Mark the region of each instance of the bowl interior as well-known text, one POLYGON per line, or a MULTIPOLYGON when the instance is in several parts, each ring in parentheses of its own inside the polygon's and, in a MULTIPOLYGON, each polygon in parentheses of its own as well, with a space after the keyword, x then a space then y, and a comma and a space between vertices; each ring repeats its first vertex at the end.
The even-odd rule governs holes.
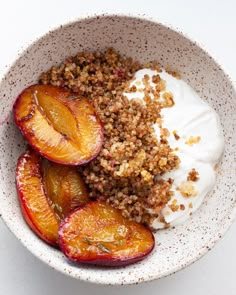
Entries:
POLYGON ((231 224, 236 212, 236 198, 235 194, 236 186, 234 174, 236 170, 235 138, 236 116, 236 93, 228 77, 213 59, 197 45, 179 33, 163 25, 140 18, 125 16, 101 16, 79 20, 56 29, 36 41, 21 54, 0 83, 0 146, 0 191, 1 213, 8 226, 17 237, 31 252, 54 268, 73 277, 88 281, 104 284, 118 284, 135 283, 159 278, 174 272, 196 260, 210 249, 231 224), (101 268, 77 265, 68 262, 60 251, 50 247, 35 236, 27 226, 21 214, 15 188, 15 167, 17 159, 25 147, 25 142, 14 124, 11 109, 16 96, 27 86, 36 82, 40 73, 56 64, 60 64, 65 58, 84 50, 103 50, 108 47, 113 47, 121 53, 142 61, 158 60, 164 67, 169 66, 181 73, 182 78, 188 82, 219 114, 224 131, 225 143, 225 150, 218 176, 217 183, 212 193, 208 195, 200 209, 184 224, 172 229, 160 231, 155 234, 156 246, 152 254, 143 261, 123 268, 101 268))

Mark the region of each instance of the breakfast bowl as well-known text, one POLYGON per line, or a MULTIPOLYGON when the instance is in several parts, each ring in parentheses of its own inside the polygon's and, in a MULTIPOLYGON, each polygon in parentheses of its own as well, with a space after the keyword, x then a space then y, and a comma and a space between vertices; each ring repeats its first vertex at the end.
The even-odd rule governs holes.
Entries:
POLYGON ((236 183, 234 175, 236 168, 235 139, 234 135, 236 126, 236 94, 235 89, 229 77, 213 58, 195 42, 187 38, 184 34, 165 25, 143 17, 116 15, 101 15, 79 19, 52 30, 32 43, 21 53, 10 67, 0 82, 0 117, 1 121, 0 132, 0 154, 1 158, 0 169, 0 196, 1 206, 0 211, 3 219, 9 228, 23 245, 38 258, 56 270, 74 278, 89 282, 107 285, 134 284, 162 278, 186 267, 207 253, 224 234, 233 222, 236 212, 236 183), (41 73, 45 72, 55 65, 59 65, 66 59, 82 51, 105 51, 109 46, 121 54, 143 63, 154 60, 158 61, 161 67, 170 68, 181 75, 181 79, 191 86, 201 98, 205 101, 218 113, 224 136, 224 152, 217 168, 217 179, 213 189, 204 199, 200 207, 184 222, 176 226, 159 230, 154 233, 155 239, 155 248, 144 260, 125 266, 96 266, 69 261, 61 251, 47 244, 34 234, 23 218, 17 193, 15 181, 16 164, 19 157, 25 149, 26 143, 15 124, 12 110, 14 102, 23 89, 37 82, 41 73))

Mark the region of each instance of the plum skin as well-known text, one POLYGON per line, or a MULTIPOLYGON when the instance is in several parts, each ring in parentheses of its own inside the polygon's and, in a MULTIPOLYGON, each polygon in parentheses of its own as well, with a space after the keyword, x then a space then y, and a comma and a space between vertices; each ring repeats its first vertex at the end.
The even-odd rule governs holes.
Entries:
MULTIPOLYGON (((95 113, 94 115, 100 127, 100 143, 97 147, 93 154, 90 155, 89 158, 85 159, 81 159, 77 161, 72 163, 59 160, 51 157, 44 151, 42 149, 31 142, 31 135, 25 135, 28 133, 25 130, 24 126, 22 126, 22 122, 28 120, 34 116, 34 109, 31 109, 29 114, 21 120, 19 122, 17 119, 16 110, 20 99, 24 93, 26 91, 31 88, 39 86, 37 85, 39 84, 34 84, 27 87, 17 96, 13 105, 13 113, 14 121, 16 125, 20 131, 22 135, 27 141, 27 142, 32 148, 33 149, 43 157, 53 162, 69 166, 74 166, 85 165, 96 158, 100 152, 104 141, 104 127, 97 114, 95 113)), ((61 88, 63 92, 64 91, 70 93, 70 95, 74 95, 78 96, 79 95, 75 94, 64 88, 53 86, 51 87, 57 88, 61 88)), ((32 135, 33 137, 33 132, 32 135)))
MULTIPOLYGON (((135 263, 142 260, 148 256, 151 253, 155 246, 155 239, 153 233, 149 230, 151 235, 152 243, 150 243, 150 247, 144 252, 139 252, 138 254, 134 255, 133 256, 129 254, 128 256, 118 257, 112 258, 110 253, 104 253, 101 258, 93 257, 95 258, 87 257, 89 258, 82 257, 78 258, 76 254, 75 255, 71 255, 71 254, 68 250, 68 245, 64 242, 63 238, 64 232, 63 234, 63 229, 68 226, 68 222, 70 221, 71 216, 81 210, 82 210, 88 206, 93 203, 96 203, 97 201, 90 200, 89 202, 78 207, 72 212, 62 221, 60 225, 58 234, 59 238, 59 246, 62 251, 66 257, 70 260, 78 263, 95 265, 100 266, 104 266, 111 267, 115 266, 119 267, 120 266, 124 266, 135 263)), ((147 230, 146 226, 145 229, 147 230)))
MULTIPOLYGON (((33 215, 31 211, 31 213, 26 201, 27 197, 26 198, 27 190, 25 193, 24 188, 24 184, 20 182, 20 174, 22 174, 21 170, 20 172, 22 162, 26 161, 26 157, 30 157, 31 153, 36 153, 30 148, 26 150, 26 151, 22 153, 18 160, 16 170, 16 186, 20 205, 22 214, 26 222, 35 234, 47 243, 51 245, 51 246, 58 247, 58 239, 50 239, 44 232, 40 230, 36 222, 33 218, 33 215)), ((38 169, 32 166, 32 168, 34 172, 37 177, 41 178, 40 174, 40 170, 38 167, 38 169)), ((54 214, 52 208, 48 209, 54 214)), ((58 223, 58 229, 59 227, 59 221, 58 223)), ((42 182, 41 185, 43 185, 42 182)), ((46 194, 45 197, 46 199, 46 194)))

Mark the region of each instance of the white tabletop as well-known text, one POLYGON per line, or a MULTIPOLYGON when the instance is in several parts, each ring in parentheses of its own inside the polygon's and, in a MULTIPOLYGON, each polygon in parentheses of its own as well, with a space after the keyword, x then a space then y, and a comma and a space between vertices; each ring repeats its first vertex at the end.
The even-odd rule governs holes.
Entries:
MULTIPOLYGON (((236 81, 236 0, 197 0, 193 1, 185 0, 142 0, 95 1, 87 0, 46 0, 33 1, 29 0, 1 0, 0 19, 0 74, 4 71, 5 65, 13 60, 18 50, 25 46, 25 44, 39 36, 54 26, 88 13, 103 12, 131 12, 139 14, 146 14, 180 29, 199 42, 212 53, 232 77, 236 81)), ((0 219, 0 234, 1 238, 0 249, 0 294, 11 295, 15 294, 20 295, 48 295, 54 294, 61 295, 88 294, 104 295, 112 293, 114 295, 121 293, 125 295, 157 294, 206 295, 216 295, 220 294, 235 295, 236 291, 235 281, 236 273, 236 221, 224 238, 204 257, 189 267, 169 277, 156 281, 139 285, 118 287, 105 287, 81 282, 65 276, 53 270, 30 254, 9 231, 0 219)))

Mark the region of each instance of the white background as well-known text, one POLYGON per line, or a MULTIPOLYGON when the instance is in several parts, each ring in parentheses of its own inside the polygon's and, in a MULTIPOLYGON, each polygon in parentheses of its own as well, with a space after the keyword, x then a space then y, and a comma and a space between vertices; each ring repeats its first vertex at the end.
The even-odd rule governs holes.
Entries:
MULTIPOLYGON (((138 14, 146 14, 180 29, 205 46, 231 76, 234 81, 236 80, 236 0, 199 0, 195 1, 185 0, 159 0, 153 1, 149 0, 135 1, 123 0, 111 1, 88 0, 84 1, 76 0, 59 1, 41 0, 36 1, 30 0, 0 0, 0 74, 4 72, 5 66, 13 60, 19 50, 32 40, 46 32, 49 28, 88 13, 103 12, 132 12, 138 14)), ((189 295, 216 295, 221 294, 236 295, 236 222, 230 229, 224 238, 202 259, 189 267, 169 277, 156 281, 139 285, 118 287, 105 287, 82 282, 65 276, 51 269, 36 258, 23 247, 9 231, 1 219, 0 222, 0 295, 40 295, 56 295, 93 294, 100 295, 113 294, 132 295, 149 294, 170 295, 174 294, 189 295)))

